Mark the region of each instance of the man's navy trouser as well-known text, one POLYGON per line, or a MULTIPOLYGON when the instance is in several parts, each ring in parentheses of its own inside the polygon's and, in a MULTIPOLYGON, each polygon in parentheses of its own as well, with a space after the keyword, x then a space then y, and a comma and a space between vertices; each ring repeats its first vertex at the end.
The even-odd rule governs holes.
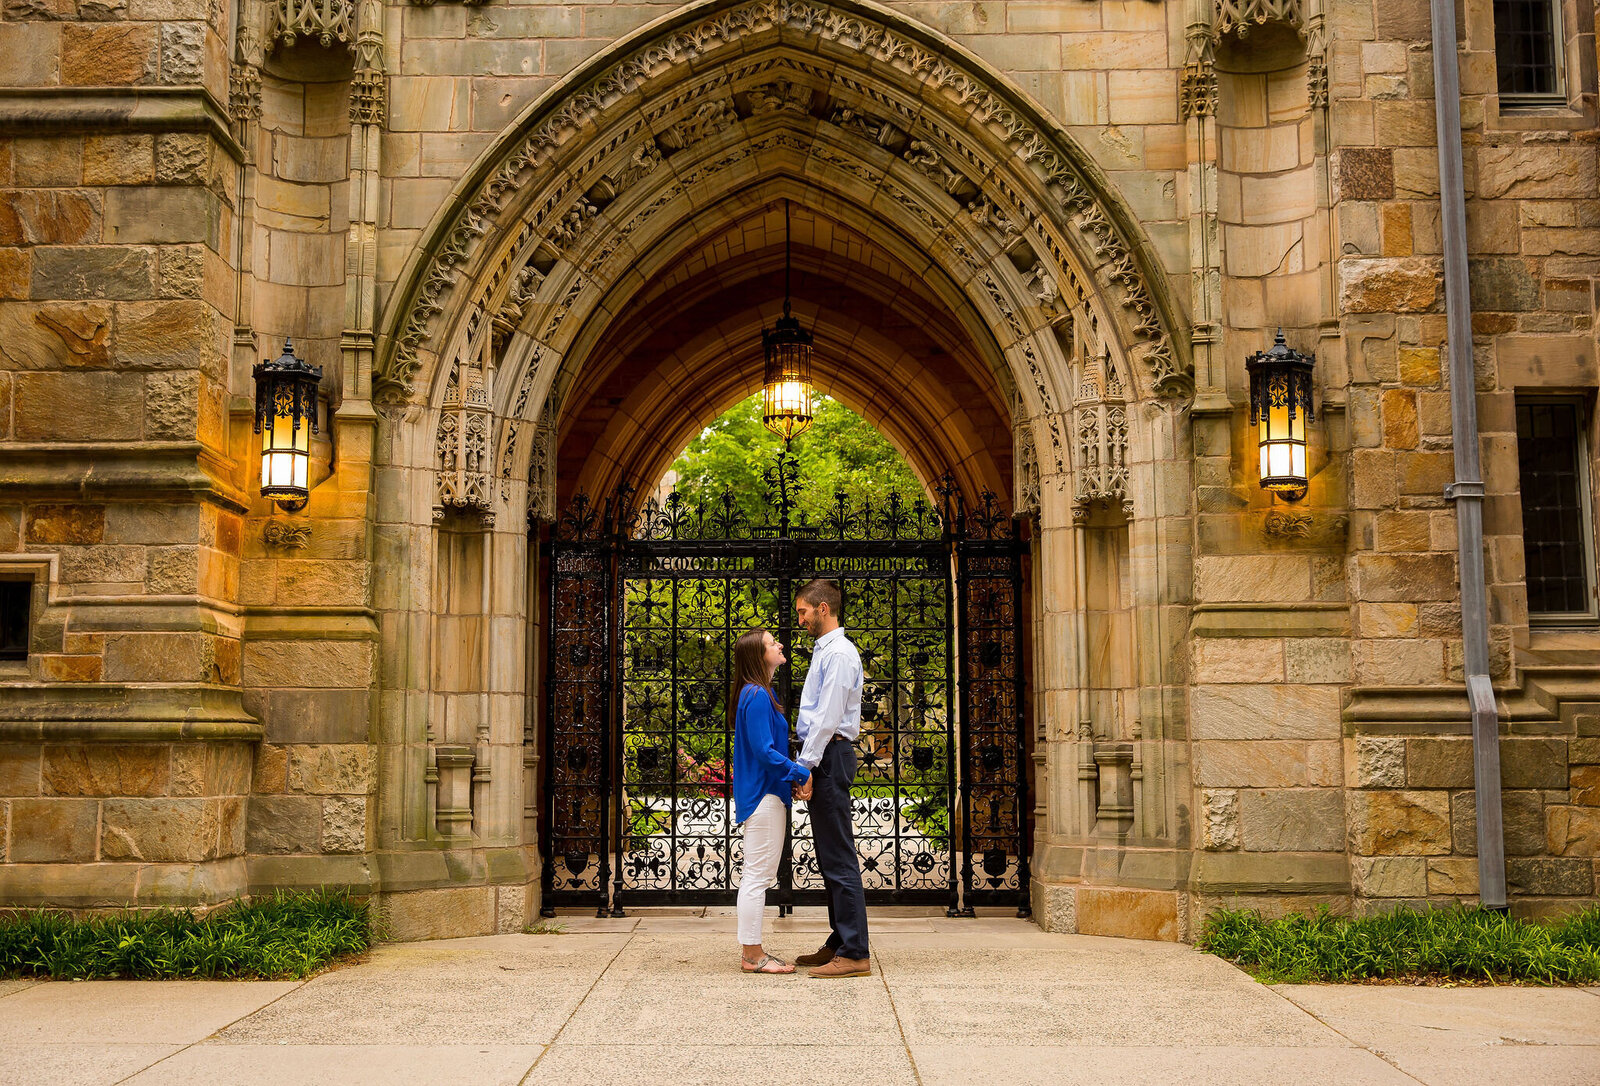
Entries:
POLYGON ((813 773, 813 794, 808 806, 818 866, 827 892, 829 924, 832 930, 826 944, 843 958, 862 959, 869 957, 867 920, 863 886, 854 838, 850 790, 857 768, 857 756, 853 743, 839 739, 826 744, 821 762, 813 773))

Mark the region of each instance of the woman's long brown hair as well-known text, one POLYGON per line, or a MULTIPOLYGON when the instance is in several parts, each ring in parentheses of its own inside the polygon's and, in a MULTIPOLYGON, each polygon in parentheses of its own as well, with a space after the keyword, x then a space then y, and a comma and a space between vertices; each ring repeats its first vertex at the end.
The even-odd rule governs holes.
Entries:
POLYGON ((728 720, 731 728, 736 718, 738 703, 745 685, 754 684, 767 691, 775 707, 779 706, 771 685, 772 675, 767 666, 765 640, 769 632, 766 628, 755 627, 740 636, 734 645, 733 656, 733 670, 734 680, 731 695, 728 699, 728 720))

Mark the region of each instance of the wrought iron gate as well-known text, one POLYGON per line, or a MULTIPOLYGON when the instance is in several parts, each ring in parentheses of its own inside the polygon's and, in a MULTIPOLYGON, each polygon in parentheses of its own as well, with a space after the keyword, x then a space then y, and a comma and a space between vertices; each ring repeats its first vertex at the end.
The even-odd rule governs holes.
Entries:
MULTIPOLYGON (((691 506, 674 493, 663 503, 634 503, 626 487, 599 505, 580 494, 550 533, 544 722, 544 906, 589 905, 618 916, 626 904, 731 903, 737 890, 741 837, 732 820, 730 694, 733 641, 750 626, 770 627, 790 652, 774 684, 792 718, 811 653, 794 637, 793 593, 815 576, 833 577, 843 589, 845 624, 863 659, 864 683, 854 800, 857 846, 869 901, 946 904, 953 913, 981 904, 1027 905, 1027 796, 1022 645, 1022 538, 989 493, 970 511, 947 479, 937 506, 892 495, 879 509, 840 496, 821 524, 791 523, 794 462, 783 456, 768 473, 768 499, 762 510, 741 509, 730 496, 708 506, 691 506)), ((783 904, 824 901, 804 804, 796 804, 789 847, 779 875, 783 904)))

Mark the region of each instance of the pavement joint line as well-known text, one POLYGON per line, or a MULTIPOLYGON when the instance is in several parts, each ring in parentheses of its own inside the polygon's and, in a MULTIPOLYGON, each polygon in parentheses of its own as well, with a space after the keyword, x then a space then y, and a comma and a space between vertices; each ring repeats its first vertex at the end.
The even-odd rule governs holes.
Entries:
POLYGON ((559 1042, 559 1038, 571 1022, 580 1012, 589 997, 598 986, 614 963, 620 957, 636 936, 636 928, 626 933, 626 937, 611 958, 599 972, 578 1003, 572 1010, 548 1043, 542 1045, 541 1051, 518 1082, 518 1086, 524 1086, 539 1064, 559 1042))
POLYGON ((188 1044, 180 1046, 174 1051, 118 1080, 114 1086, 118 1086, 156 1066, 210 1040, 226 1029, 264 1010, 309 984, 316 977, 308 977, 276 997, 225 1023, 208 1035, 188 1044))
POLYGON ((878 976, 888 999, 898 1032, 917 1086, 924 1086, 915 1057, 910 1048, 903 1024, 883 967, 883 960, 880 955, 876 961, 878 976))
MULTIPOLYGON (((1387 1053, 1379 1049, 1362 1043, 1321 1017, 1314 1011, 1301 1005, 1280 991, 1277 985, 1263 984, 1273 995, 1287 1003, 1346 1041, 1356 1048, 1369 1052, 1420 1086, 1428 1086, 1425 1082, 1401 1067, 1396 1060, 1387 1053)), ((1236 965, 1229 963, 1234 969, 1245 972, 1236 965)))

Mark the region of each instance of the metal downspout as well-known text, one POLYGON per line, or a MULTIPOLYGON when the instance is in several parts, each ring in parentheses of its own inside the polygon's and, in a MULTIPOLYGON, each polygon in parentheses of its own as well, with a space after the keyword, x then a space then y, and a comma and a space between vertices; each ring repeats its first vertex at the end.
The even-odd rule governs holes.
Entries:
POLYGON ((1456 506, 1465 676, 1472 723, 1480 906, 1503 912, 1507 904, 1502 816, 1498 716, 1489 673, 1488 619, 1483 552, 1483 497, 1476 402, 1467 253, 1455 0, 1430 0, 1440 185, 1455 480, 1444 494, 1456 506))

